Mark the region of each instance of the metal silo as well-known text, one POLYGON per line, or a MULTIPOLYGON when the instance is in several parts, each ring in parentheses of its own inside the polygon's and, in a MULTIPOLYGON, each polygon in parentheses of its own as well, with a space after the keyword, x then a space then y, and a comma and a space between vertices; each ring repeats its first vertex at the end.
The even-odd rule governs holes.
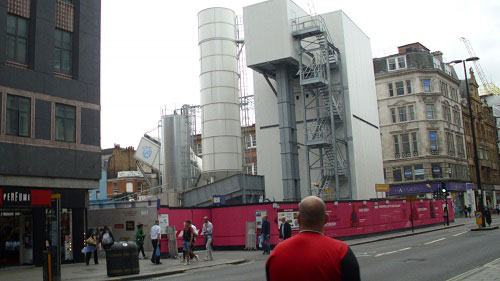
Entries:
POLYGON ((203 173, 211 178, 221 178, 241 170, 242 162, 241 134, 238 78, 235 14, 231 9, 217 7, 203 10, 198 13, 198 34, 200 53, 200 98, 201 112, 203 173))

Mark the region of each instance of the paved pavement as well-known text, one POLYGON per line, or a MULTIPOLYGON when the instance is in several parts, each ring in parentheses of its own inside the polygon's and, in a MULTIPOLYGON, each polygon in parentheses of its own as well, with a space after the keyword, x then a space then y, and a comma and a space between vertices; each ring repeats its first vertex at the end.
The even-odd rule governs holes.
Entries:
POLYGON ((446 281, 485 281, 500 280, 500 258, 497 259, 482 266, 477 267, 473 269, 446 281))
MULTIPOLYGON (((459 218, 448 227, 436 226, 416 230, 415 233, 408 231, 346 241, 358 256, 364 280, 444 280, 465 271, 462 279, 451 280, 496 280, 492 276, 499 276, 499 261, 492 262, 498 255, 500 243, 496 243, 500 230, 471 233, 469 229, 475 227, 474 220, 459 218), (496 256, 487 255, 482 259, 451 271, 437 279, 424 278, 425 275, 415 275, 423 278, 397 278, 397 276, 408 277, 407 272, 420 272, 436 266, 440 261, 440 251, 444 251, 446 255, 451 255, 448 248, 455 244, 462 246, 452 247, 457 250, 466 249, 462 252, 452 253, 452 260, 463 259, 462 255, 470 255, 484 245, 484 237, 494 237, 493 243, 499 246, 486 248, 483 252, 494 252, 496 256), (434 257, 432 264, 424 265, 428 262, 420 264, 418 259, 412 260, 410 249, 398 251, 409 247, 419 248, 421 255, 434 257), (401 260, 393 261, 396 257, 400 259, 407 258, 406 265, 400 266, 401 260), (387 270, 384 274, 384 266, 389 270, 393 269, 396 264, 396 275, 387 270), (463 246, 466 241, 474 241, 472 246, 463 246), (376 279, 377 275, 385 279, 376 279), (477 279, 475 274, 484 279, 477 279), (395 277, 387 279, 387 276, 395 277)), ((180 260, 162 259, 162 265, 154 265, 148 260, 140 260, 141 274, 114 278, 107 278, 105 259, 101 258, 98 266, 91 263, 88 267, 84 264, 70 264, 62 266, 63 280, 129 280, 133 279, 142 280, 265 280, 264 265, 267 256, 262 255, 260 251, 216 251, 216 260, 193 262, 187 266, 181 265, 180 260)), ((16 281, 21 280, 42 280, 42 268, 30 267, 13 267, 0 270, 0 280, 16 281)), ((201 258, 205 252, 199 250, 198 254, 201 258)), ((495 216, 494 220, 499 221, 500 217, 495 216)))

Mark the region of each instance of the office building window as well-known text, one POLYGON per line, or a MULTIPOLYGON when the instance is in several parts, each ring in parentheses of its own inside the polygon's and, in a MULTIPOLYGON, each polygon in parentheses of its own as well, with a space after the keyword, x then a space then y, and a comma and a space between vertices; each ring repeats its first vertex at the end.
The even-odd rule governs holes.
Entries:
POLYGON ((396 109, 394 108, 392 108, 390 109, 391 113, 392 123, 397 123, 396 109))
POLYGON ((432 176, 434 178, 440 178, 442 177, 442 173, 441 164, 439 163, 433 163, 431 164, 432 176))
POLYGON ((28 137, 30 136, 31 112, 31 100, 28 98, 16 96, 8 95, 7 96, 6 126, 6 134, 8 135, 28 137))
POLYGON ((410 143, 409 134, 403 134, 401 135, 402 149, 402 156, 405 157, 410 157, 411 155, 410 147, 410 143))
POLYGON ((402 56, 400 57, 398 57, 398 67, 399 69, 406 68, 406 58, 402 56))
POLYGON ((402 177, 401 168, 397 167, 394 167, 393 170, 393 178, 394 182, 400 182, 402 181, 402 177))
POLYGON ((405 94, 404 91, 404 85, 403 81, 400 81, 395 83, 396 88, 396 92, 398 96, 404 95, 405 94))
POLYGON ((28 39, 29 25, 28 19, 10 14, 7 14, 7 26, 6 49, 6 56, 8 60, 23 64, 28 64, 28 39))
POLYGON ((434 105, 432 104, 426 104, 426 117, 429 121, 430 120, 434 119, 434 105))
POLYGON ((446 83, 442 82, 440 82, 441 90, 442 95, 446 97, 449 97, 448 86, 446 83))
POLYGON ((417 133, 412 133, 411 136, 412 134, 412 138, 413 154, 414 156, 418 156, 418 148, 417 133))
POLYGON ((414 165, 414 170, 415 180, 424 180, 424 174, 425 176, 423 164, 416 164, 418 165, 414 165))
POLYGON ((137 192, 140 193, 142 192, 142 184, 143 183, 139 182, 137 184, 137 192))
POLYGON ((443 119, 446 121, 451 122, 451 117, 450 106, 444 105, 442 106, 443 112, 443 119))
POLYGON ((415 106, 411 105, 409 106, 408 107, 409 114, 409 118, 411 121, 415 120, 415 114, 414 107, 415 106))
POLYGON ((72 33, 70 32, 59 29, 55 29, 55 36, 54 59, 54 71, 60 73, 71 75, 72 73, 72 52, 73 46, 72 37, 72 33))
POLYGON ((429 79, 425 79, 421 80, 423 81, 423 87, 424 93, 430 93, 431 91, 431 80, 429 79))
POLYGON ((455 155, 455 151, 454 138, 452 133, 446 132, 447 145, 448 151, 448 155, 453 156, 455 155))
POLYGON ((202 153, 202 146, 201 142, 199 143, 197 143, 197 151, 198 155, 201 155, 202 153))
POLYGON ((407 118, 406 107, 399 107, 398 109, 399 117, 399 121, 402 122, 406 122, 407 120, 407 118))
POLYGON ((118 194, 118 184, 117 183, 113 183, 113 192, 114 194, 118 194))
POLYGON ((457 89, 455 88, 451 88, 451 97, 454 101, 458 101, 457 89))
POLYGON ((404 56, 399 56, 401 57, 391 58, 390 58, 387 60, 388 66, 389 71, 406 68, 406 57, 404 56))
POLYGON ((394 96, 394 92, 393 85, 392 83, 388 83, 388 88, 390 97, 393 97, 394 96))
POLYGON ((438 147, 437 132, 435 131, 430 131, 429 134, 429 139, 431 154, 438 154, 438 147))
POLYGON ((453 118, 454 124, 460 127, 462 127, 462 123, 460 110, 458 107, 459 106, 455 106, 453 110, 453 118))
POLYGON ((413 175, 412 166, 404 166, 404 175, 405 181, 412 181, 413 179, 413 175))
POLYGON ((56 108, 55 117, 56 117, 55 124, 55 139, 58 141, 75 142, 76 135, 75 137, 76 128, 76 118, 75 113, 76 109, 72 106, 60 104, 56 104, 56 108))
POLYGON ((400 156, 399 142, 399 138, 398 135, 394 135, 393 138, 394 146, 395 158, 399 158, 400 156))
POLYGON ((412 89, 411 80, 406 80, 406 84, 407 94, 411 94, 412 93, 412 89))
POLYGON ((456 136, 457 148, 457 155, 462 158, 464 158, 465 154, 464 151, 464 147, 463 138, 462 136, 457 134, 456 136))

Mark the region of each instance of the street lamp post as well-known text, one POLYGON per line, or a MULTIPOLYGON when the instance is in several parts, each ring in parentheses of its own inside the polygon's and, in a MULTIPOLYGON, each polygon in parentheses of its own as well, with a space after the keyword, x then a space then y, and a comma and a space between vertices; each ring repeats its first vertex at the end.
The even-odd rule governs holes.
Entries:
MULTIPOLYGON (((483 196, 480 171, 479 161, 477 149, 477 143, 475 131, 474 120, 472 109, 471 99, 470 95, 468 79, 467 78, 467 74, 465 62, 468 61, 476 61, 480 59, 477 57, 471 57, 464 60, 455 60, 450 63, 450 65, 461 63, 463 64, 464 73, 466 88, 468 108, 470 117, 470 121, 472 134, 472 138, 474 154, 475 172, 476 172, 477 188, 480 195, 479 203, 475 203, 482 215, 482 227, 486 227, 484 216, 484 211, 483 196)), ((475 201, 477 202, 477 197, 475 201)))

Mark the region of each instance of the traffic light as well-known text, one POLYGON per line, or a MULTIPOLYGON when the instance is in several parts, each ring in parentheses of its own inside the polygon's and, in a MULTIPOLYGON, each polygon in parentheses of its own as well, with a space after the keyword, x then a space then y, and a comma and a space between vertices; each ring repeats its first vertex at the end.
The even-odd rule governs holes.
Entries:
POLYGON ((449 193, 446 186, 446 182, 441 182, 441 194, 446 197, 450 194, 449 193))

